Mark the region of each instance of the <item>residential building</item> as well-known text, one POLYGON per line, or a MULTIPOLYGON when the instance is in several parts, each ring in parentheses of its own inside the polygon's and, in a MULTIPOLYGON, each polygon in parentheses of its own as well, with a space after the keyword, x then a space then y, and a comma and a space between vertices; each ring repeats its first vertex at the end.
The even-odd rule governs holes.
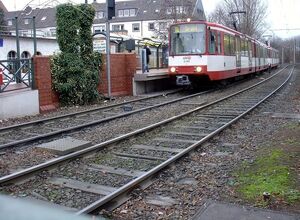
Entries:
POLYGON ((8 11, 4 4, 3 4, 1 0, 0 1, 0 8, 5 12, 7 12, 8 11))
MULTIPOLYGON (((194 19, 205 19, 201 0, 176 0, 172 1, 168 0, 132 0, 128 1, 116 2, 116 16, 110 21, 110 28, 113 33, 119 33, 134 38, 141 38, 145 37, 149 38, 154 37, 159 37, 159 32, 165 32, 169 24, 175 21, 183 20, 193 15, 194 19)), ((8 28, 12 33, 15 33, 15 18, 18 17, 18 24, 21 36, 32 36, 32 17, 35 16, 37 33, 37 36, 50 37, 56 37, 56 29, 55 8, 34 8, 28 7, 23 11, 14 11, 5 13, 5 16, 8 28)), ((98 3, 94 0, 92 4, 96 11, 93 27, 93 32, 95 33, 105 31, 106 29, 105 19, 106 15, 106 3, 98 3)))
MULTIPOLYGON (((201 0, 130 0, 128 1, 116 2, 116 16, 110 22, 110 28, 112 35, 120 35, 123 37, 138 39, 147 38, 161 38, 161 40, 166 40, 167 34, 167 29, 169 24, 175 21, 184 20, 190 16, 196 20, 205 19, 201 0)), ((3 49, 0 54, 0 60, 12 59, 16 58, 15 35, 16 31, 15 25, 17 17, 20 40, 21 54, 26 54, 30 56, 33 54, 33 43, 32 39, 33 33, 33 27, 32 18, 35 17, 35 22, 37 37, 37 50, 43 55, 51 55, 59 49, 56 40, 56 11, 55 7, 39 8, 32 8, 28 6, 24 11, 13 11, 5 12, 6 28, 9 33, 6 35, 0 36, 3 40, 3 49)), ((106 4, 98 2, 94 0, 92 4, 96 11, 92 29, 93 33, 98 33, 106 30, 106 4)), ((152 48, 154 58, 157 52, 155 48, 152 48)), ((99 46, 103 45, 103 42, 98 42, 99 46)))

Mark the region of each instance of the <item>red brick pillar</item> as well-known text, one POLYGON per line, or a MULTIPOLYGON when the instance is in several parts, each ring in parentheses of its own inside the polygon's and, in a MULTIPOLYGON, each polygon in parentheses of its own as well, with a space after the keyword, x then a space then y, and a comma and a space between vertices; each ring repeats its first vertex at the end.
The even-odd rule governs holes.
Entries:
MULTIPOLYGON (((111 92, 112 96, 121 96, 132 95, 133 93, 132 83, 132 79, 136 71, 136 54, 133 53, 129 54, 121 53, 117 53, 119 54, 111 54, 111 92)), ((104 64, 102 68, 102 70, 100 74, 100 82, 98 87, 98 91, 102 94, 107 95, 107 91, 108 85, 107 87, 106 67, 105 63, 106 59, 106 55, 104 55, 103 58, 104 64)))
POLYGON ((52 82, 50 65, 50 61, 51 57, 49 56, 36 56, 33 58, 34 68, 34 76, 36 89, 38 89, 39 93, 39 98, 40 112, 44 112, 54 110, 58 107, 59 103, 59 99, 57 94, 52 90, 52 82))

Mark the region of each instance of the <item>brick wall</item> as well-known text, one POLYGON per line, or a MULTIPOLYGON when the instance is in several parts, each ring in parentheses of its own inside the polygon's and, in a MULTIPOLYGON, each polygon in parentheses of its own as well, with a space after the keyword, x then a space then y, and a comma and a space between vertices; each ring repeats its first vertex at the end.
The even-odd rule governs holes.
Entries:
POLYGON ((34 74, 36 90, 37 88, 39 91, 39 98, 40 112, 44 112, 54 110, 58 107, 59 103, 58 95, 52 90, 52 83, 50 65, 50 57, 48 56, 36 56, 33 58, 34 68, 34 74))
MULTIPOLYGON (((132 79, 136 71, 136 55, 132 53, 128 54, 111 54, 111 86, 112 96, 116 96, 133 95, 132 79)), ((57 108, 59 104, 59 100, 58 96, 52 89, 52 83, 50 65, 50 56, 35 56, 33 59, 34 65, 35 83, 36 87, 39 91, 40 112, 43 112, 53 110, 57 108)), ((100 73, 100 82, 98 87, 98 91, 102 94, 107 95, 107 86, 106 71, 106 67, 104 64, 102 69, 103 69, 100 73)), ((103 60, 105 61, 105 56, 103 56, 103 60)))
MULTIPOLYGON (((134 75, 136 71, 137 62, 136 61, 136 54, 132 53, 127 53, 129 54, 111 54, 110 60, 111 64, 111 92, 112 96, 119 96, 132 95, 133 93, 132 80, 134 75)), ((100 83, 98 87, 99 92, 105 95, 107 95, 107 86, 106 67, 105 63, 106 57, 104 54, 103 58, 104 64, 102 70, 100 74, 100 83)))

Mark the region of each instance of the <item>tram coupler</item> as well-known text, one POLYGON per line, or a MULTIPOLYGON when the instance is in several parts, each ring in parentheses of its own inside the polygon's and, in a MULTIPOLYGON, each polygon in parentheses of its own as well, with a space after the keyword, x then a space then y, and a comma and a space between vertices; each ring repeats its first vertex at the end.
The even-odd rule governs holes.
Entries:
POLYGON ((191 85, 191 81, 190 81, 188 76, 184 75, 180 76, 177 76, 176 83, 176 85, 181 86, 187 86, 191 85))

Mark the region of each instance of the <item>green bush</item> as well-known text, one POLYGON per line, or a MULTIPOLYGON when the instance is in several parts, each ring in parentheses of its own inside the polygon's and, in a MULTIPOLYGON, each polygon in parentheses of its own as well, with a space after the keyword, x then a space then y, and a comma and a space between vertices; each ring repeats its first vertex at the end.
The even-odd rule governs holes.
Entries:
POLYGON ((91 29, 95 13, 95 10, 89 5, 84 5, 74 6, 70 4, 64 4, 57 7, 56 17, 57 21, 57 35, 59 47, 61 51, 60 53, 53 56, 51 64, 53 87, 56 92, 58 92, 61 104, 66 105, 83 105, 95 101, 99 96, 97 88, 99 81, 99 66, 101 66, 101 54, 93 52, 93 42, 91 29))

